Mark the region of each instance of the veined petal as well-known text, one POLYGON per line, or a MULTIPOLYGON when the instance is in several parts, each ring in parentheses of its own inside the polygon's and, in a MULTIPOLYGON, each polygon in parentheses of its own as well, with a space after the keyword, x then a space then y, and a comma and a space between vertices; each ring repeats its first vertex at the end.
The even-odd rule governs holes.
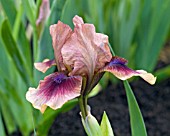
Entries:
POLYGON ((72 30, 69 26, 65 24, 60 21, 57 22, 59 23, 50 26, 50 33, 52 37, 52 41, 54 50, 54 53, 57 65, 59 71, 61 70, 65 70, 65 67, 63 63, 63 58, 61 54, 61 48, 62 48, 64 44, 71 35, 72 34, 72 30))
POLYGON ((42 62, 34 63, 35 68, 40 71, 44 73, 52 66, 57 64, 56 63, 55 60, 52 60, 46 59, 42 62))
POLYGON ((122 80, 125 80, 131 78, 133 76, 139 76, 149 83, 153 85, 153 83, 154 85, 156 81, 156 77, 155 77, 150 73, 145 72, 147 71, 141 70, 136 70, 136 71, 129 68, 125 65, 127 62, 128 61, 124 59, 119 57, 113 57, 111 61, 102 69, 101 68, 100 72, 106 71, 110 72, 116 76, 118 78, 122 80))
POLYGON ((81 17, 77 16, 76 15, 73 19, 73 22, 75 26, 73 34, 71 36, 66 42, 63 47, 61 51, 63 58, 64 63, 67 65, 73 66, 72 67, 73 69, 69 75, 93 75, 95 71, 96 71, 101 68, 106 64, 104 63, 110 62, 112 56, 110 52, 110 50, 108 46, 108 38, 106 35, 97 33, 95 32, 95 28, 93 24, 84 24, 84 23, 81 17))
POLYGON ((94 38, 94 42, 93 44, 97 47, 95 48, 98 54, 97 56, 96 67, 97 70, 103 67, 104 65, 105 67, 106 62, 109 62, 110 61, 112 57, 109 46, 108 45, 108 36, 100 33, 96 33, 95 40, 94 38))
POLYGON ((82 77, 80 76, 76 76, 68 77, 62 73, 58 73, 56 72, 45 77, 44 80, 41 80, 37 89, 33 88, 29 88, 28 92, 26 94, 26 99, 33 104, 33 107, 40 110, 43 113, 45 110, 47 106, 48 106, 55 110, 56 109, 60 108, 64 103, 80 95, 81 88, 82 84, 82 77))

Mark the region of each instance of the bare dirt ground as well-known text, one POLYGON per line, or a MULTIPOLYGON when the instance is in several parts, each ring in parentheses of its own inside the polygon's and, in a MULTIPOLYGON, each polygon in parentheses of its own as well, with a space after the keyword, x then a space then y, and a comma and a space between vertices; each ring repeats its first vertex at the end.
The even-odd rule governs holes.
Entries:
MULTIPOLYGON (((133 90, 137 100, 143 116, 148 134, 148 136, 170 136, 170 98, 170 79, 169 79, 161 83, 158 83, 152 86, 141 80, 135 81, 130 84, 133 90)), ((88 103, 92 108, 92 114, 98 119, 99 123, 102 116, 104 110, 106 112, 112 125, 112 127, 116 136, 131 136, 129 116, 127 101, 125 91, 122 83, 121 83, 117 85, 109 85, 108 88, 99 93, 96 97, 90 98, 88 103)), ((48 136, 86 136, 82 126, 81 121, 79 114, 79 107, 78 105, 70 111, 66 113, 59 115, 54 122, 49 132, 48 136)))

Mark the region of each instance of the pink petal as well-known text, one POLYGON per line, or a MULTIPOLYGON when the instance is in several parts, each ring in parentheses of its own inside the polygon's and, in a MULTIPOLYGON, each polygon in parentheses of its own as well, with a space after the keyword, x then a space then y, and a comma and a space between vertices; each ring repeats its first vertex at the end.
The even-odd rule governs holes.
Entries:
POLYGON ((96 63, 96 68, 99 69, 103 67, 104 65, 105 67, 106 62, 109 62, 111 60, 112 56, 110 52, 110 49, 108 45, 108 36, 105 35, 100 33, 96 33, 96 38, 95 36, 94 43, 92 43, 98 47, 96 48, 98 53, 98 55, 96 63))
POLYGON ((129 68, 125 65, 127 62, 128 61, 124 59, 119 57, 113 57, 111 61, 102 69, 101 68, 100 72, 107 71, 112 73, 113 74, 118 78, 122 80, 125 80, 131 78, 133 76, 139 76, 149 83, 151 84, 155 84, 156 80, 156 76, 155 78, 151 73, 147 73, 146 71, 142 70, 136 70, 136 71, 129 68))
POLYGON ((84 24, 84 22, 82 18, 76 15, 75 16, 73 19, 73 23, 75 27, 77 24, 81 24, 79 25, 84 24))
POLYGON ((50 13, 50 7, 49 0, 42 0, 42 2, 40 8, 38 19, 37 18, 36 24, 39 25, 39 24, 44 22, 49 15, 50 13))
POLYGON ((69 75, 93 75, 95 71, 96 71, 101 68, 106 64, 104 63, 110 62, 112 56, 110 52, 110 50, 108 46, 108 38, 106 35, 97 33, 95 32, 95 28, 93 24, 84 24, 82 18, 77 16, 76 15, 73 19, 73 22, 75 26, 73 34, 71 36, 66 42, 63 47, 61 51, 63 58, 64 63, 67 65, 68 65, 72 66, 73 70, 69 75))
POLYGON ((44 73, 52 66, 57 64, 56 63, 55 60, 52 60, 46 59, 41 63, 42 62, 34 63, 35 68, 40 71, 44 73))
POLYGON ((82 77, 80 76, 76 76, 68 77, 62 73, 54 73, 45 77, 44 80, 41 80, 37 89, 33 88, 29 88, 28 92, 26 94, 26 99, 33 104, 33 107, 40 110, 43 113, 45 110, 47 106, 48 106, 55 110, 56 109, 60 108, 65 102, 79 96, 80 94, 82 82, 82 77))
POLYGON ((65 67, 63 63, 63 59, 61 53, 61 48, 62 48, 64 44, 71 35, 72 34, 72 30, 71 29, 68 25, 64 24, 60 21, 57 22, 59 23, 50 26, 50 33, 52 37, 52 41, 54 50, 54 53, 57 65, 59 71, 61 70, 65 70, 65 67))

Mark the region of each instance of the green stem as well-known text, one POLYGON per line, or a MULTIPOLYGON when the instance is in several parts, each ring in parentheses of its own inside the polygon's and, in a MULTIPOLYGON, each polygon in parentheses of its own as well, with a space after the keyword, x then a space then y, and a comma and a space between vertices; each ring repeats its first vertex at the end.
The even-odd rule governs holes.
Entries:
POLYGON ((110 49, 113 56, 115 56, 115 54, 112 48, 110 43, 108 44, 110 49))
POLYGON ((80 108, 83 119, 85 119, 88 113, 87 110, 87 96, 84 96, 82 95, 78 98, 79 102, 80 108))
POLYGON ((34 63, 37 59, 37 55, 38 57, 37 53, 38 43, 38 35, 36 25, 34 25, 33 30, 33 49, 34 53, 33 51, 34 59, 34 63))

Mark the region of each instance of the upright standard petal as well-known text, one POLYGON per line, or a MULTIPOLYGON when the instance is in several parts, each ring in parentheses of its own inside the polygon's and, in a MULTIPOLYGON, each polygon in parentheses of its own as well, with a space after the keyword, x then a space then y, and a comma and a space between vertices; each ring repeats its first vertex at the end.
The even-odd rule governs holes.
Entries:
POLYGON ((50 107, 53 109, 57 109, 61 107, 64 103, 80 95, 81 88, 82 84, 82 77, 80 76, 76 76, 68 77, 62 73, 54 73, 47 76, 43 79, 45 80, 41 80, 37 89, 33 88, 29 88, 28 92, 26 94, 26 99, 33 104, 33 107, 40 110, 43 113, 48 105, 50 107))
POLYGON ((46 59, 42 62, 40 62, 34 63, 35 68, 40 71, 44 73, 52 66, 57 64, 56 63, 55 60, 52 60, 46 59))
POLYGON ((126 66, 127 60, 124 59, 116 56, 117 57, 113 57, 111 61, 102 69, 99 71, 102 72, 107 71, 112 73, 113 74, 118 78, 122 80, 125 80, 131 78, 133 76, 139 76, 149 83, 153 85, 153 83, 154 85, 156 81, 156 77, 155 77, 150 73, 145 72, 147 71, 141 70, 136 70, 136 71, 131 69, 126 66))
POLYGON ((40 8, 39 14, 38 18, 36 22, 37 25, 40 25, 40 23, 44 23, 44 22, 49 15, 50 13, 50 3, 49 5, 50 1, 48 0, 42 0, 42 2, 40 8))
POLYGON ((84 23, 81 17, 76 16, 73 18, 73 22, 75 26, 73 34, 71 36, 66 42, 63 47, 61 51, 62 52, 63 60, 66 65, 68 65, 72 66, 73 70, 72 71, 69 75, 90 75, 88 76, 94 75, 94 72, 105 65, 105 63, 109 62, 111 60, 112 56, 109 49, 108 44, 108 38, 106 35, 97 33, 96 34, 94 25, 90 24, 84 24, 84 23))
POLYGON ((63 63, 63 59, 61 53, 61 48, 62 48, 64 44, 70 36, 71 36, 72 32, 71 28, 67 25, 63 23, 60 21, 57 22, 59 23, 50 26, 50 33, 52 37, 52 41, 54 52, 55 57, 57 65, 59 71, 61 70, 65 70, 65 67, 63 63))

